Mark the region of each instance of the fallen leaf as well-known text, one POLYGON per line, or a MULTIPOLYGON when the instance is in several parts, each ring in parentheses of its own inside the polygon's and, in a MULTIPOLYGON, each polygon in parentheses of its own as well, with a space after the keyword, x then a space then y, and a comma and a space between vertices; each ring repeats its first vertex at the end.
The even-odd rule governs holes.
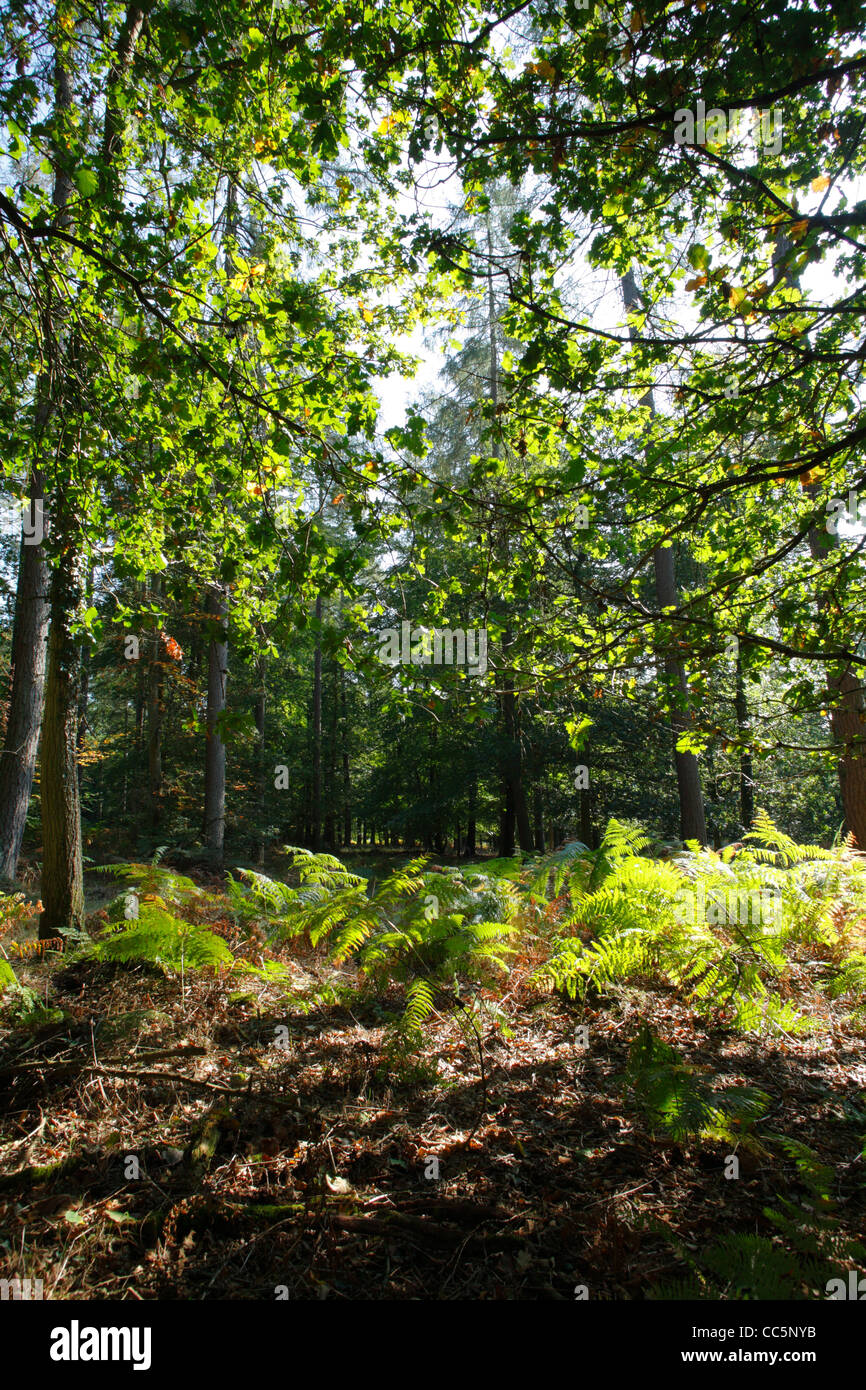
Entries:
POLYGON ((328 1190, 334 1195, 345 1195, 352 1192, 351 1186, 347 1180, 339 1176, 332 1177, 326 1174, 325 1181, 328 1190))

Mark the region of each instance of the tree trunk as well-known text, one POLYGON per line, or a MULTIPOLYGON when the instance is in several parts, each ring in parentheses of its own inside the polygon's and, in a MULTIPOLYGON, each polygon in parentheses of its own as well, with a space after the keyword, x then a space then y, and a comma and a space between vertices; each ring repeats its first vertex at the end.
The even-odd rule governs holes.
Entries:
MULTIPOLYGON (((534 840, 523 782, 523 768, 516 702, 513 685, 510 680, 505 679, 502 702, 506 742, 505 780, 509 790, 508 813, 512 820, 510 835, 511 849, 502 853, 513 853, 515 828, 520 849, 526 853, 532 854, 534 847, 534 840)), ((506 633, 503 643, 503 650, 507 649, 510 634, 506 633)))
POLYGON ((215 626, 208 643, 208 684, 206 728, 205 793, 205 837, 208 854, 215 867, 222 867, 224 856, 226 779, 226 748, 218 727, 218 719, 225 709, 227 700, 228 653, 227 632, 228 603, 226 590, 221 587, 208 594, 208 611, 215 626))
POLYGON ((322 645, 321 641, 322 597, 319 593, 316 598, 315 613, 317 625, 314 660, 313 707, 313 780, 312 803, 312 828, 311 843, 314 853, 321 849, 322 756, 322 645))
MULTIPOLYGON (((753 763, 751 751, 744 744, 740 754, 740 803, 742 827, 744 831, 750 830, 754 819, 754 796, 753 763)), ((749 734, 748 705, 741 657, 738 651, 736 663, 735 709, 740 740, 748 739, 749 734)))
POLYGON ((343 818, 343 843, 345 848, 351 845, 352 829, 351 786, 349 746, 348 742, 349 736, 347 714, 345 669, 341 667, 341 675, 340 696, 341 702, 342 738, 343 818))
POLYGON ((843 668, 828 668, 827 672, 831 729, 835 740, 843 749, 838 761, 838 776, 848 832, 854 835, 858 849, 866 846, 866 730, 866 707, 864 703, 864 688, 849 665, 843 668))
POLYGON ((267 814, 266 724, 266 667, 265 658, 261 657, 258 664, 258 673, 260 681, 260 687, 254 706, 254 718, 258 735, 258 767, 257 771, 258 789, 258 812, 260 824, 256 847, 256 861, 261 867, 265 862, 267 814))
MULTIPOLYGON (((837 766, 840 791, 848 831, 854 836, 859 849, 866 849, 866 706, 864 686, 850 664, 828 663, 825 668, 830 725, 834 741, 840 750, 837 766)), ((838 538, 812 528, 809 533, 810 552, 815 560, 824 560, 837 543, 838 538)), ((818 595, 818 607, 822 613, 834 602, 831 593, 825 591, 818 595)))
MULTIPOLYGON (((679 793, 681 836, 683 840, 694 839, 704 844, 707 836, 698 760, 691 752, 678 752, 675 747, 674 759, 679 793)), ((673 546, 655 548, 653 554, 657 603, 661 609, 678 607, 678 603, 673 546)), ((689 694, 686 671, 683 663, 674 657, 665 658, 665 670, 675 690, 682 693, 687 703, 689 694)), ((621 291, 626 311, 631 312, 640 305, 640 299, 633 274, 630 269, 621 279, 621 291)), ((675 707, 671 719, 675 740, 688 728, 691 722, 687 711, 675 707)), ((649 406, 651 413, 655 413, 654 393, 650 390, 641 403, 649 406)), ((630 324, 629 335, 632 340, 636 334, 630 324)))
MULTIPOLYGON (((506 788, 506 799, 500 827, 500 853, 506 856, 514 853, 514 833, 516 828, 520 849, 527 853, 533 853, 534 841, 523 781, 522 759, 514 687, 510 678, 505 676, 501 704, 506 743, 502 773, 506 788)), ((487 291, 488 305, 489 383, 494 422, 493 457, 500 458, 500 447, 498 434, 499 386, 498 375, 499 367, 496 331, 498 319, 493 282, 493 244, 490 220, 488 215, 486 230, 489 262, 487 291)), ((512 639, 510 631, 506 631, 503 638, 503 665, 512 639)), ((509 547, 506 534, 505 545, 505 559, 507 564, 509 547)))
POLYGON ((124 700, 124 740, 123 771, 121 790, 121 800, 120 807, 121 819, 125 822, 128 808, 129 764, 128 733, 129 711, 129 702, 124 700))
MULTIPOLYGON (((34 776, 44 702, 48 631, 50 574, 43 543, 25 545, 26 525, 23 531, 18 574, 13 635, 11 685, 8 716, 0 765, 0 877, 15 880, 34 776)), ((28 478, 32 521, 44 520, 45 480, 40 460, 45 432, 58 406, 60 367, 55 309, 49 284, 40 318, 46 367, 36 385, 34 457, 28 478)), ((74 188, 63 157, 55 160, 52 200, 60 226, 68 220, 65 209, 74 188)), ((55 117, 63 117, 73 105, 71 78, 61 59, 59 50, 55 50, 55 117)))
MULTIPOLYGON (((866 697, 862 682, 850 664, 828 663, 825 669, 830 723, 834 740, 841 750, 837 765, 840 791, 848 830, 855 838, 858 848, 866 850, 866 697)), ((773 265, 776 275, 790 285, 798 285, 799 277, 792 269, 792 257, 795 252, 794 242, 781 230, 776 237, 773 265)), ((808 542, 812 558, 819 562, 825 559, 838 543, 838 536, 814 527, 809 531, 808 542)), ((825 591, 817 595, 819 613, 826 612, 833 602, 832 595, 825 591)), ((817 483, 806 485, 806 493, 813 499, 817 494, 817 483)))
MULTIPOLYGON (((48 595, 50 576, 42 546, 26 545, 22 535, 12 645, 12 681, 8 716, 0 765, 0 877, 15 880, 33 783, 44 697, 49 610, 48 595)), ((37 496, 35 469, 31 483, 37 496)), ((41 506, 42 486, 38 482, 38 498, 41 506)))
POLYGON ((465 853, 468 858, 476 854, 477 828, 476 819, 477 797, 477 777, 474 770, 470 779, 468 815, 465 846, 465 853))
MULTIPOLYGON (((80 642, 80 677, 76 742, 78 768, 79 796, 81 792, 83 774, 83 754, 87 731, 87 711, 89 695, 90 661, 92 645, 86 634, 80 642)), ((87 582, 87 601, 88 607, 92 597, 94 572, 91 566, 87 582)))
MULTIPOLYGON (((152 636, 150 658, 147 675, 148 776, 151 828, 155 831, 159 828, 162 817, 162 729, 164 709, 163 695, 164 667, 161 632, 157 629, 152 636)), ((161 592, 161 581, 157 576, 153 576, 151 591, 154 601, 158 602, 161 592)))
POLYGON ((580 799, 579 807, 580 817, 580 834, 581 842, 589 848, 593 848, 593 831, 591 809, 591 791, 589 786, 581 789, 579 793, 580 799))
POLYGON ((327 810, 325 818, 325 847, 332 852, 336 845, 337 817, 336 757, 338 702, 338 675, 335 667, 331 693, 331 708, 329 726, 327 801, 327 810))
POLYGON ((81 561, 69 522, 62 528, 61 554, 52 575, 50 592, 51 624, 49 639, 45 707, 41 753, 41 797, 43 838, 42 911, 39 929, 40 939, 61 936, 84 927, 83 859, 79 793, 76 756, 80 673, 80 652, 71 627, 81 605, 82 593, 81 561))
MULTIPOLYGON (((686 840, 694 839, 705 845, 707 834, 698 761, 693 753, 678 751, 675 746, 674 755, 679 794, 681 830, 681 839, 686 840)), ((661 609, 676 607, 678 602, 676 587, 673 547, 655 549, 653 554, 655 573, 657 601, 661 609)), ((680 691, 686 703, 689 697, 687 677, 684 664, 676 658, 667 657, 664 663, 665 670, 676 691, 680 691)), ((671 717, 675 740, 690 727, 691 720, 687 711, 674 707, 671 717)))
POLYGON ((499 851, 500 857, 509 857, 515 853, 515 819, 513 795, 513 787, 510 781, 506 780, 503 787, 504 797, 500 820, 499 851))
POLYGON ((533 798, 534 816, 534 847, 537 853, 545 853, 545 843, 543 819, 543 803, 541 789, 536 787, 533 798))

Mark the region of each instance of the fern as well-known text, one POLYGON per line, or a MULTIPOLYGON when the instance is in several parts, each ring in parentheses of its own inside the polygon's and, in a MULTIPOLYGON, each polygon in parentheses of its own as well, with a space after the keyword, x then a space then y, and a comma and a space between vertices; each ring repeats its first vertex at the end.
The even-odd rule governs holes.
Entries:
MULTIPOLYGON (((760 863, 748 852, 733 862, 733 850, 718 854, 695 845, 667 863, 648 860, 640 854, 646 839, 633 829, 611 821, 600 849, 591 860, 574 863, 570 886, 571 910, 558 925, 562 936, 532 978, 536 984, 557 987, 572 998, 583 997, 589 985, 601 990, 643 975, 674 984, 698 1012, 746 1032, 795 1033, 823 1027, 816 1019, 803 1016, 772 987, 790 973, 784 946, 789 939, 824 930, 831 917, 826 904, 813 902, 791 870, 760 863)), ((794 846, 763 817, 758 834, 777 845, 787 861, 795 862, 804 847, 794 846)))
POLYGON ((851 1268, 866 1261, 866 1247, 843 1231, 832 1209, 833 1170, 808 1145, 782 1134, 767 1134, 763 1142, 782 1150, 795 1164, 813 1203, 811 1208, 801 1207, 787 1198, 779 1198, 780 1209, 764 1209, 764 1215, 774 1228, 774 1235, 728 1233, 696 1255, 681 1245, 660 1222, 651 1228, 674 1243, 682 1260, 692 1271, 690 1278, 655 1286, 647 1296, 656 1299, 688 1296, 726 1299, 803 1300, 825 1296, 829 1280, 846 1277, 851 1268), (683 1294, 685 1288, 696 1290, 693 1294, 683 1294))
POLYGON ((215 969, 233 962, 232 952, 222 938, 204 928, 174 917, 162 907, 146 903, 134 925, 110 928, 91 944, 87 953, 97 960, 119 963, 139 962, 152 964, 168 971, 215 969))
POLYGON ((681 1260, 691 1269, 690 1277, 653 1286, 648 1295, 650 1299, 693 1297, 717 1300, 769 1300, 802 1301, 825 1297, 830 1279, 846 1279, 849 1271, 866 1258, 863 1245, 840 1231, 834 1220, 798 1209, 792 1202, 782 1199, 782 1212, 765 1208, 764 1215, 776 1229, 775 1236, 747 1233, 727 1233, 696 1255, 686 1248, 660 1223, 653 1229, 673 1243, 681 1260))
POLYGON ((774 1140, 787 1156, 794 1161, 800 1175, 816 1201, 826 1206, 832 1205, 831 1191, 834 1179, 834 1171, 822 1161, 815 1151, 801 1141, 782 1135, 767 1136, 774 1140))
POLYGON ((837 998, 850 994, 860 997, 866 996, 866 955, 859 953, 854 953, 845 960, 829 982, 826 988, 827 993, 830 998, 837 998))
POLYGON ((804 860, 831 859, 835 857, 834 852, 815 845, 800 845, 777 828, 765 811, 760 809, 755 812, 752 829, 743 837, 749 846, 747 853, 757 861, 790 867, 804 860))
POLYGON ((680 1060, 675 1051, 656 1037, 648 1026, 644 1024, 631 1047, 625 1077, 626 1086, 633 1094, 654 1127, 679 1141, 702 1136, 730 1139, 733 1135, 732 1124, 736 1123, 738 1139, 747 1137, 751 1126, 766 1113, 770 1097, 758 1088, 742 1086, 722 1090, 712 1088, 688 1065, 680 1060))
POLYGON ((199 894, 196 884, 188 877, 161 867, 155 861, 149 864, 133 862, 97 866, 95 871, 124 879, 142 895, 155 894, 178 905, 199 894))
POLYGON ((504 971, 520 903, 519 887, 507 875, 516 868, 513 860, 492 874, 490 863, 481 870, 428 870, 423 855, 396 869, 370 894, 366 879, 347 870, 335 857, 293 848, 292 870, 300 882, 295 888, 250 870, 239 870, 239 881, 229 879, 228 891, 238 920, 265 922, 273 939, 288 939, 305 934, 313 945, 325 947, 334 964, 354 963, 374 983, 398 982, 406 986, 406 1000, 396 1032, 402 1032, 401 1047, 417 1046, 424 1022, 437 1006, 444 985, 450 986, 449 1000, 459 999, 460 981, 478 983, 489 973, 504 971))

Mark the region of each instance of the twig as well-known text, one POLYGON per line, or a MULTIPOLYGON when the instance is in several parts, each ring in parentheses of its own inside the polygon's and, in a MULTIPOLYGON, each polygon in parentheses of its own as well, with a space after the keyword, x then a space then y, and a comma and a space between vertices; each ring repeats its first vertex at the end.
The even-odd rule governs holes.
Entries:
MULTIPOLYGON (((91 1063, 85 1063, 79 1059, 74 1058, 53 1061, 45 1059, 17 1063, 0 1068, 0 1075, 15 1074, 25 1070, 58 1070, 93 1067, 91 1063)), ((185 1056, 189 1057, 206 1055, 207 1049, 199 1047, 185 1046, 176 1048, 164 1049, 132 1054, 134 1058, 146 1061, 154 1061, 174 1056, 185 1056)), ((105 1066, 107 1062, 99 1063, 95 1060, 96 1067, 105 1066)), ((112 1058, 105 1059, 109 1064, 112 1058)))

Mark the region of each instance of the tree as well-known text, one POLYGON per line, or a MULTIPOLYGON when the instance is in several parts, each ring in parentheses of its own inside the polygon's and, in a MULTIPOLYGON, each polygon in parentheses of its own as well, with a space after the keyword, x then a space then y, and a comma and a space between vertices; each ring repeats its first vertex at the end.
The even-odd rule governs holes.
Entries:
MULTIPOLYGON (((45 491, 43 456, 51 447, 53 418, 62 413, 61 380, 63 375, 60 310, 62 299, 52 293, 50 284, 41 303, 38 324, 44 366, 37 379, 33 408, 33 432, 28 474, 28 495, 31 514, 22 529, 15 609, 10 700, 0 767, 0 876, 15 880, 32 787, 43 711, 49 611, 49 572, 44 549, 45 491)), ((51 200, 54 214, 61 226, 68 221, 66 210, 74 189, 61 152, 64 126, 73 109, 72 83, 62 40, 58 37, 54 46, 54 112, 48 142, 53 181, 51 200)), ((4 246, 8 257, 11 248, 4 226, 4 246)))

